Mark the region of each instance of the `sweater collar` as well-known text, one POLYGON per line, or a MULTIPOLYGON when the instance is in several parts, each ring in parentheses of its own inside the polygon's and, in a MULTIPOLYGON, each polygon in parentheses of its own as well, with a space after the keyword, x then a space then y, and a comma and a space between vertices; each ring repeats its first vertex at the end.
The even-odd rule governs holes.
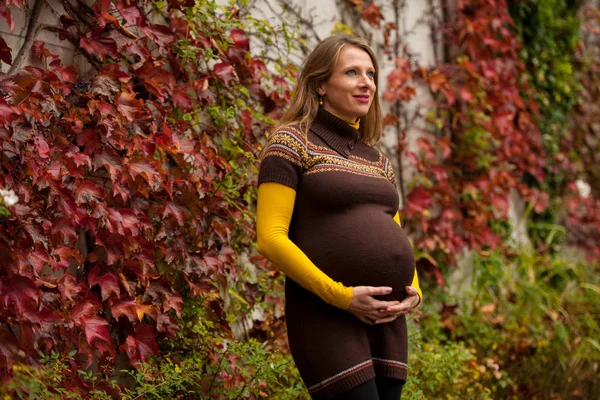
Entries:
POLYGON ((327 145, 346 158, 348 158, 358 140, 360 140, 360 135, 359 131, 352 127, 345 121, 328 112, 322 108, 319 108, 316 118, 312 122, 310 129, 313 132, 327 143, 327 145))

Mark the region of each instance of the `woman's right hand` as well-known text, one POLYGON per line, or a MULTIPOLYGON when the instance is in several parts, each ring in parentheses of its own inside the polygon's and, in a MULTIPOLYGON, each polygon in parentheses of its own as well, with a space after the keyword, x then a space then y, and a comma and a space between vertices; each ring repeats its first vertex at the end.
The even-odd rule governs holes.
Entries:
POLYGON ((381 319, 386 314, 382 311, 388 307, 392 307, 396 306, 401 302, 397 301, 383 301, 375 299, 373 296, 379 296, 386 295, 392 292, 392 287, 387 287, 355 286, 353 292, 353 296, 350 305, 347 310, 353 314, 363 322, 372 325, 377 320, 381 319))

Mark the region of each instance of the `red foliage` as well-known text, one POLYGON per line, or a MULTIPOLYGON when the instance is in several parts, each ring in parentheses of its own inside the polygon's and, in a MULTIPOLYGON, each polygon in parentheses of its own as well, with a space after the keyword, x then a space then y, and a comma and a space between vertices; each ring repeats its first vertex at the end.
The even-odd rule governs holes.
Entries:
MULTIPOLYGON (((231 230, 243 228, 251 239, 253 228, 241 214, 248 208, 243 195, 252 187, 254 177, 238 184, 235 198, 223 185, 223 179, 234 171, 227 158, 220 151, 215 138, 240 129, 241 122, 226 126, 206 120, 200 128, 183 116, 194 107, 216 105, 217 95, 225 109, 233 97, 227 94, 236 82, 249 88, 256 111, 266 104, 272 112, 285 105, 281 102, 274 108, 271 96, 290 96, 261 88, 263 63, 249 55, 249 37, 239 28, 229 32, 212 32, 234 40, 225 53, 210 36, 189 38, 187 21, 178 17, 179 2, 170 2, 165 11, 169 25, 150 24, 141 8, 146 2, 116 0, 114 10, 110 1, 95 2, 96 25, 84 31, 67 15, 60 19, 64 27, 60 37, 77 36, 82 50, 102 62, 103 67, 86 82, 79 82, 75 69, 65 66, 38 41, 32 46, 37 57, 44 59, 46 68, 28 67, 12 76, 0 75, 0 90, 7 96, 0 98, 0 187, 15 190, 20 200, 9 219, 0 220, 0 282, 1 320, 7 322, 0 331, 0 374, 6 376, 14 362, 36 363, 38 350, 65 354, 77 349, 79 366, 88 366, 95 360, 111 364, 117 352, 125 352, 133 364, 159 352, 156 340, 174 334, 177 327, 173 315, 181 316, 182 294, 191 296, 212 290, 227 272, 235 281, 237 262, 231 247, 231 230), (191 40, 190 47, 197 49, 196 58, 217 55, 220 60, 209 70, 179 58, 171 47, 183 39, 191 40), (120 19, 140 29, 140 37, 121 25, 120 19)), ((244 151, 255 152, 265 124, 247 112, 243 114, 244 151)), ((2 1, 0 14, 12 26, 10 14, 2 1)), ((0 56, 6 62, 6 44, 0 41, 0 56)))
MULTIPOLYGON (((536 106, 525 102, 520 93, 529 90, 521 80, 525 68, 518 55, 520 44, 511 28, 512 22, 504 0, 460 1, 457 20, 447 32, 445 39, 455 44, 461 54, 456 63, 440 65, 430 68, 412 66, 409 59, 399 57, 396 68, 388 77, 388 87, 383 97, 388 101, 403 101, 412 99, 415 95, 414 84, 419 81, 428 85, 435 99, 434 110, 446 114, 431 122, 444 124, 437 134, 420 132, 416 143, 418 154, 407 153, 408 158, 414 161, 421 183, 425 178, 430 184, 417 184, 407 196, 404 213, 416 247, 452 262, 463 247, 479 250, 496 248, 502 244, 500 233, 490 229, 490 221, 507 219, 508 203, 511 188, 515 188, 526 200, 535 202, 535 211, 540 212, 548 207, 548 194, 536 189, 545 179, 546 158, 540 133, 532 121, 536 106)), ((397 151, 405 151, 405 146, 401 141, 397 151)), ((394 122, 389 115, 385 120, 394 122)))

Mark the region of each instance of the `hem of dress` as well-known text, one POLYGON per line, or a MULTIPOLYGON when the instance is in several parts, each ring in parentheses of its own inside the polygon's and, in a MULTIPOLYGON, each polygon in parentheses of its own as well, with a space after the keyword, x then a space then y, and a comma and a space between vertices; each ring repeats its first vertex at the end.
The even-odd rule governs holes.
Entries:
POLYGON ((402 380, 406 382, 407 378, 407 368, 406 366, 389 363, 387 363, 384 361, 378 361, 374 360, 374 370, 376 375, 385 377, 390 378, 402 380))
POLYGON ((309 392, 313 400, 327 400, 335 397, 363 383, 375 378, 375 370, 372 361, 363 367, 347 375, 342 376, 337 379, 309 392))

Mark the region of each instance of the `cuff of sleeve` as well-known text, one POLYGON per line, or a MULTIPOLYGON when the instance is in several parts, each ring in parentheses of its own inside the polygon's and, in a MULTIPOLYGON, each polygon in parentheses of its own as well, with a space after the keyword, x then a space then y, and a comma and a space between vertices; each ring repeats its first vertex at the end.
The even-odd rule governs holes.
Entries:
POLYGON ((332 305, 341 309, 346 310, 349 308, 353 296, 354 288, 352 287, 346 287, 341 284, 342 288, 339 294, 340 295, 332 296, 329 302, 332 305))

